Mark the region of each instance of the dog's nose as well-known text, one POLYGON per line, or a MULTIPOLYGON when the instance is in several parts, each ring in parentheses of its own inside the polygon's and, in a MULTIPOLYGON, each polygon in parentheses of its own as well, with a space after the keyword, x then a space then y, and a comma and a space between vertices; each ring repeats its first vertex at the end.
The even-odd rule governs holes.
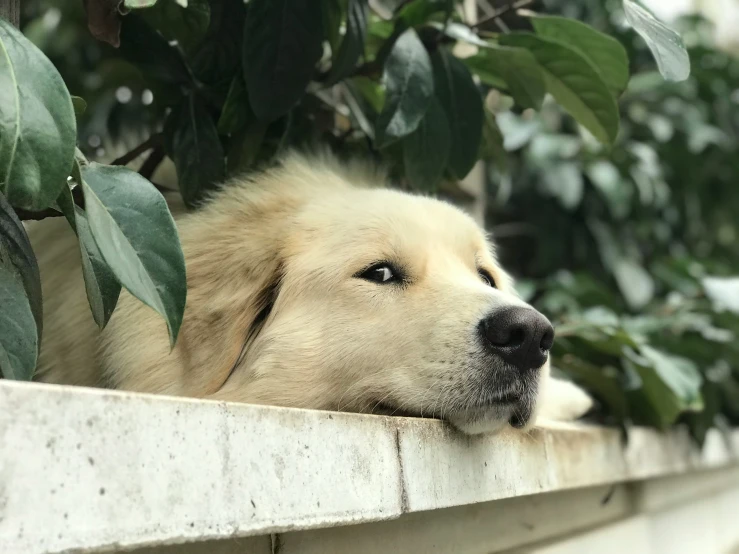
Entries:
POLYGON ((522 371, 541 367, 546 361, 554 340, 554 330, 549 320, 536 310, 524 307, 510 307, 496 311, 481 322, 480 329, 484 342, 499 356, 522 371))

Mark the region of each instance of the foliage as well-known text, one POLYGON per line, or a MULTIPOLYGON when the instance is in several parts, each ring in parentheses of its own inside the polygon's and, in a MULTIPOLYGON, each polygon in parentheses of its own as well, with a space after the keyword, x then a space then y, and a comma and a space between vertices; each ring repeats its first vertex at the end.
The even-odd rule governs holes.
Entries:
MULTIPOLYGON (((286 149, 321 141, 343 156, 360 151, 385 161, 399 187, 452 196, 462 194, 458 184, 481 158, 493 163, 488 210, 494 230, 535 222, 537 257, 520 236, 500 240, 505 260, 523 276, 536 304, 560 318, 556 365, 595 393, 607 418, 666 427, 681 417, 692 418, 694 429, 713 424, 714 414, 732 414, 726 399, 739 360, 730 356, 698 356, 697 350, 734 330, 730 314, 716 312, 705 298, 702 277, 685 255, 698 237, 721 231, 681 227, 689 203, 680 204, 665 183, 671 176, 687 186, 674 194, 684 201, 697 191, 691 180, 720 178, 689 164, 697 140, 737 174, 723 155, 721 125, 681 95, 704 73, 683 85, 651 78, 652 50, 666 79, 685 80, 689 71, 679 37, 629 0, 625 0, 626 15, 648 44, 634 47, 634 32, 608 24, 603 34, 590 24, 609 20, 603 8, 553 4, 540 13, 520 12, 505 2, 474 26, 466 22, 460 3, 452 0, 375 1, 357 0, 89 0, 71 5, 60 0, 36 0, 24 6, 23 36, 2 21, 2 71, 3 98, 16 98, 15 115, 4 107, 0 125, 0 175, 24 176, 0 182, 0 190, 14 208, 0 211, 0 244, 12 243, 22 258, 0 255, 2 294, 12 296, 22 339, 0 341, 4 376, 30 379, 41 332, 38 278, 29 245, 4 229, 19 229, 16 214, 31 219, 64 214, 79 237, 85 282, 93 317, 101 327, 108 323, 122 286, 162 315, 175 342, 185 303, 185 271, 178 239, 166 206, 150 180, 163 161, 173 161, 182 198, 191 209, 226 177, 265 165, 286 149), (133 150, 106 166, 100 162, 121 142, 133 150), (17 155, 6 143, 13 130, 29 138, 17 155), (664 155, 676 173, 667 177, 658 161, 664 155), (54 120, 23 120, 27 113, 44 113, 54 120), (658 140, 667 123, 677 140, 658 140), (145 155, 137 173, 123 166, 145 155), (30 112, 19 103, 30 101, 45 108, 30 112), (38 71, 14 71, 22 62, 38 71), (42 133, 42 125, 56 130, 59 136, 42 133), (667 95, 684 104, 669 107, 667 95), (638 74, 629 80, 629 62, 638 74), (688 336, 699 342, 688 349, 688 336)), ((730 205, 717 202, 715 225, 730 221, 730 205)), ((715 251, 736 249, 724 241, 715 251)))
POLYGON ((489 191, 488 220, 498 239, 504 263, 525 278, 521 289, 539 308, 560 321, 553 362, 561 370, 589 388, 601 402, 600 414, 609 420, 666 427, 677 421, 687 422, 697 439, 702 439, 708 427, 739 422, 739 359, 735 345, 739 324, 739 282, 730 276, 739 274, 739 248, 735 215, 739 209, 739 191, 733 182, 739 172, 736 155, 739 116, 732 91, 739 89, 739 61, 711 48, 705 23, 694 19, 682 21, 693 70, 690 79, 678 84, 664 81, 654 70, 648 45, 636 41, 617 24, 616 11, 596 1, 573 4, 552 0, 548 8, 575 18, 596 22, 628 48, 633 76, 620 101, 622 130, 614 147, 607 150, 577 131, 553 104, 547 103, 538 114, 500 113, 498 120, 506 140, 508 175, 492 172, 489 191))

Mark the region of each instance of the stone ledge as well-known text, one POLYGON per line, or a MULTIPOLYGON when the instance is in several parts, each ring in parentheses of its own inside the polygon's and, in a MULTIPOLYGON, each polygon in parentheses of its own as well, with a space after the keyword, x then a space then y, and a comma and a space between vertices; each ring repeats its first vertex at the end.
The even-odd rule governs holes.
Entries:
POLYGON ((728 437, 713 432, 700 452, 683 432, 664 434, 635 428, 625 448, 617 430, 572 425, 541 428, 527 434, 512 432, 490 437, 465 437, 439 421, 287 409, 58 386, 0 381, 0 552, 45 553, 168 544, 231 537, 242 537, 393 519, 405 513, 466 505, 519 496, 623 482, 739 464, 739 431, 728 437))

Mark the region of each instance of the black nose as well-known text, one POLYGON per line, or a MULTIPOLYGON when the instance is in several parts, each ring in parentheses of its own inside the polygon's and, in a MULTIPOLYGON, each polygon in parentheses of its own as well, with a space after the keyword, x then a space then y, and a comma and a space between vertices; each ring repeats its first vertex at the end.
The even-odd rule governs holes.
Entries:
POLYGON ((519 307, 509 307, 497 311, 481 322, 480 329, 484 342, 493 352, 521 371, 541 367, 546 361, 554 340, 554 330, 549 320, 537 311, 531 308, 519 307))

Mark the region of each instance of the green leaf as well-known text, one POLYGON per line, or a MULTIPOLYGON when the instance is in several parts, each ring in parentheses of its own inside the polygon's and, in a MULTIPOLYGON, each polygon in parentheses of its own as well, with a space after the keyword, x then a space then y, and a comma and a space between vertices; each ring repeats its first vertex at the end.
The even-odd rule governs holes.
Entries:
POLYGON ((249 123, 255 119, 255 117, 249 105, 246 87, 241 74, 237 74, 233 79, 218 121, 217 126, 218 133, 225 135, 229 135, 242 129, 249 123))
POLYGON ((648 11, 632 0, 624 0, 623 5, 627 21, 644 40, 655 58, 660 72, 665 79, 673 81, 682 81, 688 78, 690 74, 690 60, 680 35, 658 20, 648 11))
POLYGON ((203 194, 222 182, 225 176, 225 157, 216 126, 203 102, 194 94, 190 94, 184 100, 181 105, 170 114, 165 124, 164 132, 166 149, 175 164, 180 192, 186 205, 192 207, 202 198, 203 194))
POLYGON ((377 145, 381 147, 410 134, 418 127, 430 103, 434 88, 432 69, 430 59, 423 45, 414 30, 408 29, 397 39, 385 63, 383 78, 386 88, 386 97, 382 112, 378 116, 375 133, 377 145))
POLYGON ((139 16, 132 13, 123 18, 121 29, 121 40, 120 51, 124 58, 133 64, 148 78, 157 83, 163 83, 167 85, 179 85, 188 84, 192 81, 190 73, 179 51, 168 43, 162 35, 158 33, 139 16))
POLYGON ((440 13, 450 14, 453 9, 453 0, 414 0, 402 6, 397 15, 397 19, 403 22, 407 27, 413 27, 427 23, 433 15, 440 13))
POLYGON ((253 168, 258 159, 260 150, 264 140, 268 124, 262 121, 253 121, 247 127, 236 133, 232 136, 229 144, 227 160, 227 172, 230 177, 247 171, 253 168))
POLYGON ((8 379, 25 380, 31 380, 36 366, 38 353, 39 339, 35 322, 28 298, 22 285, 11 268, 7 267, 0 261, 0 312, 0 375, 8 379))
POLYGON ((506 88, 519 106, 526 108, 540 109, 546 92, 545 82, 543 73, 532 53, 525 49, 519 48, 510 48, 499 46, 491 46, 487 49, 483 49, 472 59, 464 61, 474 72, 476 68, 480 70, 482 80, 484 74, 498 76, 506 83, 506 88))
POLYGON ((697 411, 703 408, 701 393, 702 378, 694 363, 685 358, 669 355, 649 346, 642 346, 639 353, 626 348, 627 356, 624 360, 625 365, 638 374, 642 382, 641 388, 633 396, 640 403, 636 406, 641 409, 641 415, 651 424, 664 428, 674 423, 679 415, 686 411, 697 411))
POLYGON ((482 133, 483 119, 483 109, 481 95, 468 70, 463 63, 446 50, 438 49, 432 57, 435 92, 446 114, 449 125, 451 147, 448 165, 456 178, 463 179, 477 162, 482 133))
POLYGON ((502 75, 496 68, 497 66, 489 62, 489 56, 483 51, 475 55, 462 59, 463 63, 469 68, 471 72, 479 78, 481 82, 493 88, 501 90, 508 90, 509 87, 502 75))
POLYGON ((30 305, 37 328, 37 336, 41 338, 43 322, 41 281, 36 258, 24 226, 2 194, 0 194, 0 264, 13 272, 20 280, 30 305))
POLYGON ((76 96, 71 96, 71 98, 75 115, 78 117, 86 112, 87 104, 83 98, 76 96))
POLYGON ((598 31, 586 24, 573 19, 556 16, 535 15, 531 20, 537 35, 562 43, 578 51, 578 53, 589 60, 594 68, 598 71, 606 84, 617 97, 625 90, 629 80, 629 61, 626 51, 619 41, 598 31))
POLYGON ((121 285, 118 281, 113 271, 106 262, 95 241, 85 212, 80 207, 75 207, 76 224, 78 233, 84 282, 88 300, 94 320, 101 330, 106 326, 116 306, 121 290, 121 285))
MULTIPOLYGON (((80 249, 82 271, 88 301, 94 320, 101 330, 106 326, 116 306, 122 287, 105 261, 95 242, 88 222, 86 213, 74 203, 70 188, 65 187, 57 200, 57 204, 74 231, 77 235, 80 249)), ((75 164, 74 172, 77 183, 81 182, 79 165, 75 164)))
POLYGON ((368 7, 367 0, 349 0, 347 9, 346 30, 340 47, 332 65, 327 81, 329 85, 336 83, 352 72, 357 62, 364 54, 364 47, 367 29, 368 15, 368 7))
POLYGON ((45 55, 8 22, 0 18, 0 191, 13 206, 33 210, 41 210, 51 205, 64 184, 71 166, 76 139, 76 121, 71 98, 60 75, 45 55))
POLYGON ((547 90, 556 100, 567 111, 597 139, 603 143, 612 144, 618 135, 619 125, 619 112, 615 99, 597 71, 590 62, 574 49, 564 44, 527 33, 513 33, 501 36, 501 43, 510 46, 529 49, 544 71, 547 90))
POLYGON ((217 97, 218 101, 223 101, 234 78, 242 73, 241 55, 246 11, 243 0, 210 0, 210 23, 206 34, 198 49, 190 56, 190 66, 197 79, 203 83, 209 85, 206 90, 217 97))
POLYGON ((82 167, 82 184, 85 200, 87 219, 96 245, 118 281, 133 295, 164 317, 168 327, 171 345, 175 343, 182 322, 186 299, 186 281, 185 264, 175 224, 163 197, 148 181, 136 173, 125 168, 92 163, 82 167))
POLYGON ((624 389, 619 380, 618 375, 613 368, 597 366, 578 357, 571 355, 567 355, 560 359, 556 360, 557 366, 570 376, 579 384, 585 387, 599 401, 605 405, 612 414, 621 421, 629 417, 629 408, 624 389))
POLYGON ((315 66, 322 54, 322 3, 311 0, 250 0, 246 19, 243 48, 243 68, 251 106, 258 119, 273 120, 287 113, 301 98, 315 71, 315 66))
POLYGON ((382 86, 378 83, 366 77, 355 77, 346 81, 346 84, 356 90, 362 98, 371 108, 375 115, 380 113, 385 103, 385 92, 382 86))
POLYGON ((192 53, 201 43, 208 29, 210 20, 210 6, 208 0, 188 0, 186 7, 181 6, 174 0, 159 0, 153 8, 141 11, 141 17, 154 28, 158 30, 168 41, 176 41, 186 53, 192 53))
POLYGON ((416 190, 434 191, 442 177, 448 161, 450 150, 450 142, 449 127, 445 113, 439 102, 436 98, 432 98, 429 108, 415 131, 403 140, 403 156, 406 173, 411 184, 416 190))
POLYGON ((322 0, 322 5, 323 27, 324 35, 329 44, 332 53, 335 59, 341 39, 340 31, 343 13, 341 0, 322 0))

